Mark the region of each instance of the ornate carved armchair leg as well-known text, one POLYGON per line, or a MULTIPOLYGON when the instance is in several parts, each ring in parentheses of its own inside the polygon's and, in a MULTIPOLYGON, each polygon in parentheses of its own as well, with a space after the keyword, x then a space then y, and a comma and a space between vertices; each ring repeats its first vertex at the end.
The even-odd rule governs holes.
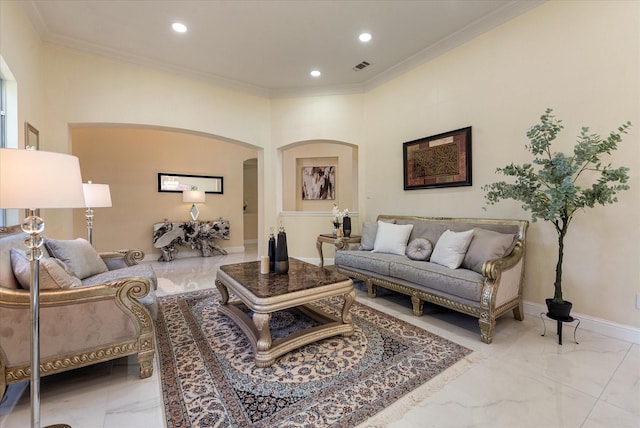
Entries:
POLYGON ((482 342, 489 344, 493 342, 493 333, 495 325, 495 319, 493 319, 486 313, 482 313, 479 321, 479 325, 481 333, 481 338, 482 342))
POLYGON ((513 309, 513 314, 515 319, 519 321, 523 321, 524 317, 523 304, 521 300, 519 304, 516 308, 513 309))
POLYGON ((140 367, 140 378, 142 379, 150 377, 153 373, 153 363, 154 351, 148 352, 150 351, 146 351, 138 353, 138 360, 140 367))

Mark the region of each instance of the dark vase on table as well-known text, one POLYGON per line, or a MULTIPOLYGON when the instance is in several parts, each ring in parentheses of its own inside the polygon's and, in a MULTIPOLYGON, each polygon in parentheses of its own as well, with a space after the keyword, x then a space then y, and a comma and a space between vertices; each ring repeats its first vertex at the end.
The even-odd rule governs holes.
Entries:
POLYGON ((351 233, 351 219, 349 216, 345 216, 343 219, 343 233, 345 237, 350 237, 351 233))
POLYGON ((275 274, 287 274, 289 269, 289 264, 287 244, 285 229, 281 226, 277 235, 277 240, 275 252, 275 274))

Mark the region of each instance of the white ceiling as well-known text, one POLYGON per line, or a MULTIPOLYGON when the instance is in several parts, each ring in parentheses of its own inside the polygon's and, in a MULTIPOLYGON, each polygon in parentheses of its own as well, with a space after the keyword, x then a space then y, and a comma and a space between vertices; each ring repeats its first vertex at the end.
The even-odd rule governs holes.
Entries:
POLYGON ((60 45, 91 53, 147 66, 270 97, 297 95, 359 92, 372 88, 537 6, 544 1, 464 0, 365 1, 329 0, 250 1, 184 0, 159 1, 143 0, 96 1, 92 0, 30 0, 22 2, 24 9, 44 42, 60 45), (176 21, 186 24, 190 31, 181 35, 173 32, 169 26, 176 21), (367 44, 360 43, 357 37, 363 31, 370 32, 374 38, 367 44), (363 61, 369 62, 371 66, 355 72, 352 67, 363 61), (315 67, 323 72, 321 78, 311 78, 308 73, 315 67))

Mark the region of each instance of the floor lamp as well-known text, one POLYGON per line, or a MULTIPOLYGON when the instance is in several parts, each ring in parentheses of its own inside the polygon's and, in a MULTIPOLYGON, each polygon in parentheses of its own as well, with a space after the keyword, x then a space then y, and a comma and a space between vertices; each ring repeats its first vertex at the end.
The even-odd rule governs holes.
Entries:
POLYGON ((92 244, 92 235, 94 216, 93 208, 108 207, 112 206, 109 184, 95 184, 90 181, 83 183, 83 191, 86 210, 85 215, 87 223, 87 231, 89 244, 92 244))
MULTIPOLYGON (((41 235, 45 228, 44 220, 38 216, 37 208, 75 208, 84 207, 84 201, 81 175, 78 157, 59 153, 32 150, 10 149, 0 149, 0 208, 9 209, 29 209, 30 215, 22 222, 22 230, 30 235, 25 242, 27 249, 27 257, 30 261, 30 296, 31 328, 31 381, 30 385, 31 403, 31 428, 40 428, 40 354, 39 331, 39 261, 42 256, 43 237, 41 235)), ((68 425, 55 425, 55 427, 64 427, 68 425)))

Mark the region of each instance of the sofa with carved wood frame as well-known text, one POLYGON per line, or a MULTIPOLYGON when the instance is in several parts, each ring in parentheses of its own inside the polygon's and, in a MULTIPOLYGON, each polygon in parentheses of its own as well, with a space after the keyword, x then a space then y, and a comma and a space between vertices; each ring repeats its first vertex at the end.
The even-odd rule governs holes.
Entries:
MULTIPOLYGON (((48 275, 47 266, 65 266, 51 256, 43 245, 44 256, 40 261, 40 374, 44 376, 136 354, 140 367, 140 378, 152 376, 155 351, 155 336, 154 319, 157 313, 156 278, 151 266, 138 263, 145 257, 141 250, 124 250, 99 254, 93 250, 98 258, 103 261, 107 271, 80 280, 69 272, 73 285, 66 288, 43 288, 43 276, 48 275)), ((30 379, 30 340, 31 336, 30 291, 22 287, 14 271, 15 265, 12 260, 17 250, 24 252, 24 242, 28 235, 20 230, 19 225, 0 230, 0 398, 4 395, 7 385, 30 379)))
MULTIPOLYGON (((478 231, 467 246, 469 252, 463 255, 464 264, 455 268, 443 266, 428 259, 420 260, 412 259, 405 254, 391 254, 387 251, 377 252, 369 248, 357 250, 336 251, 335 262, 337 271, 364 282, 367 286, 369 298, 376 297, 377 286, 411 296, 414 316, 421 316, 423 312, 423 302, 429 302, 478 318, 482 342, 492 343, 496 319, 508 311, 513 311, 514 319, 523 320, 523 285, 527 220, 482 219, 379 215, 376 223, 369 223, 389 229, 387 223, 403 226, 413 225, 405 245, 425 239, 434 247, 446 231, 463 233, 473 229, 478 231), (495 243, 506 238, 507 243, 496 247, 495 243), (472 251, 474 257, 465 265, 472 251)), ((364 223, 362 237, 364 243, 367 234, 364 223)), ((373 241, 377 242, 378 237, 374 233, 373 241)))

